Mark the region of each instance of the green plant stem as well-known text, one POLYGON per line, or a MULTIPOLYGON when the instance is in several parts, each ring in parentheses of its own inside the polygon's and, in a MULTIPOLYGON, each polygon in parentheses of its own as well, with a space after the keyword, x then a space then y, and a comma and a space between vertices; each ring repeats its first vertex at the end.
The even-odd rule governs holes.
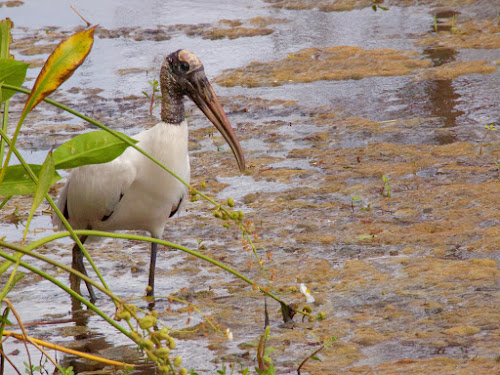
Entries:
POLYGON ((297 374, 300 375, 301 375, 301 369, 307 361, 313 357, 322 350, 324 349, 326 344, 323 344, 316 350, 307 356, 301 363, 297 369, 297 374))
MULTIPOLYGON (((198 252, 177 244, 167 241, 150 237, 130 234, 125 234, 99 231, 89 230, 75 230, 74 232, 78 235, 105 237, 127 239, 155 243, 183 251, 189 254, 211 263, 219 267, 250 284, 250 285, 255 286, 263 293, 274 299, 281 304, 285 303, 276 296, 253 282, 243 275, 222 263, 198 252)), ((26 246, 26 250, 31 251, 47 243, 57 239, 69 236, 69 232, 59 232, 45 237, 26 246)), ((0 246, 2 243, 0 240, 0 246)))
MULTIPOLYGON (((67 220, 61 212, 55 203, 52 199, 49 194, 46 194, 45 197, 65 226, 71 234, 71 236, 78 245, 80 249, 89 262, 99 278, 101 282, 106 289, 109 289, 104 279, 90 256, 84 247, 79 238, 74 232, 74 231, 67 220)), ((3 130, 0 130, 0 134, 5 140, 13 151, 18 159, 25 169, 34 183, 38 185, 38 178, 34 173, 21 155, 18 151, 16 147, 13 147, 11 142, 3 130)))
MULTIPOLYGON (((7 133, 8 114, 9 108, 9 101, 7 100, 4 105, 4 110, 2 120, 2 129, 4 133, 7 133)), ((3 136, 1 137, 0 146, 0 163, 3 162, 4 155, 5 151, 5 140, 3 136)))
MULTIPOLYGON (((10 311, 10 307, 8 306, 7 306, 4 311, 2 315, 2 320, 0 324, 0 342, 2 341, 3 333, 5 326, 7 322, 7 318, 10 311)), ((1 303, 1 299, 0 301, 1 303)))
MULTIPOLYGON (((24 110, 19 120, 18 124, 15 129, 13 137, 10 143, 9 144, 9 149, 7 153, 2 169, 0 173, 0 185, 3 180, 14 148, 22 125, 28 113, 24 110)), ((3 87, 7 87, 6 85, 2 85, 3 87)), ((6 136, 2 135, 2 139, 6 136)), ((3 127, 2 130, 3 132, 3 127)))
MULTIPOLYGON (((239 221, 239 226, 244 236, 248 242, 251 248, 253 253, 257 260, 262 273, 268 284, 269 285, 271 285, 271 282, 267 274, 266 269, 263 265, 257 253, 257 247, 256 247, 251 239, 250 235, 243 224, 239 221)), ((262 249, 265 250, 267 249, 262 249)))
POLYGON ((10 276, 1 293, 0 294, 0 301, 1 301, 5 298, 8 293, 11 286, 14 282, 15 276, 19 264, 17 261, 13 271, 10 276))
MULTIPOLYGON (((0 251, 0 256, 13 262, 17 262, 18 261, 21 266, 39 275, 45 279, 51 282, 82 303, 88 307, 100 316, 106 321, 122 333, 128 337, 133 340, 133 336, 115 321, 108 316, 93 304, 88 301, 77 293, 50 275, 23 261, 18 259, 13 256, 0 251)), ((17 246, 14 246, 9 244, 8 248, 13 248, 17 246)), ((0 246, 5 246, 5 242, 0 246)), ((13 250, 19 251, 17 248, 13 250)))
MULTIPOLYGON (((0 240, 0 247, 4 247, 29 256, 36 258, 54 266, 60 268, 69 273, 74 274, 86 282, 91 283, 95 287, 107 295, 118 303, 123 303, 123 301, 112 293, 110 290, 105 288, 97 283, 92 279, 76 270, 71 267, 65 265, 42 255, 37 253, 33 252, 34 248, 22 247, 8 243, 4 241, 0 240)), ((16 260, 16 268, 18 263, 16 260)))

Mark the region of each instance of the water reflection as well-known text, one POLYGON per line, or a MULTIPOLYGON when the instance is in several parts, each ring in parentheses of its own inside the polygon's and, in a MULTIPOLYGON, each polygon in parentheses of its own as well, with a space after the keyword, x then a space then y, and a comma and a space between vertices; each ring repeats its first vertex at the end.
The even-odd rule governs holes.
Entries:
POLYGON ((441 66, 442 65, 454 61, 457 54, 456 50, 452 48, 446 47, 438 47, 434 48, 428 48, 424 49, 423 54, 428 57, 431 61, 433 67, 441 66))
MULTIPOLYGON (((455 128, 457 125, 457 119, 466 113, 456 108, 461 96, 456 92, 452 80, 448 79, 439 79, 435 80, 426 80, 413 82, 409 82, 398 92, 397 96, 401 98, 407 104, 411 117, 438 117, 442 122, 442 128, 455 128)), ((452 48, 427 48, 422 53, 432 61, 432 66, 437 67, 455 61, 457 52, 452 48)), ((437 144, 448 144, 457 141, 457 133, 455 131, 451 132, 439 133, 435 135, 434 140, 437 144)))

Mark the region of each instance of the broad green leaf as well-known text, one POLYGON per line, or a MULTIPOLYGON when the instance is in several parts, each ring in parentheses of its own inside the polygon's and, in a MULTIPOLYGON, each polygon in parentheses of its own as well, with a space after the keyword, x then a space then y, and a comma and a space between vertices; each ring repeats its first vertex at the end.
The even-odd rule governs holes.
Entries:
MULTIPOLYGON (((29 64, 11 59, 0 59, 0 81, 3 84, 8 84, 16 86, 21 86, 25 79, 27 69, 29 64)), ((17 92, 1 88, 1 102, 8 100, 12 96, 17 92)))
POLYGON ((27 101, 21 117, 25 117, 37 104, 55 90, 74 73, 75 70, 82 64, 92 48, 95 28, 96 26, 91 28, 74 34, 69 37, 60 43, 48 58, 39 74, 27 101))
POLYGON ((6 18, 0 22, 0 59, 12 58, 9 52, 9 47, 12 41, 11 33, 10 31, 12 27, 12 23, 10 19, 6 18))
POLYGON ((25 240, 31 220, 36 210, 42 202, 49 190, 53 183, 53 177, 55 173, 55 163, 52 154, 50 150, 41 169, 40 174, 38 177, 38 182, 35 193, 33 199, 32 206, 28 218, 23 237, 23 241, 25 240))
MULTIPOLYGON (((22 165, 7 166, 5 177, 0 185, 0 195, 4 196, 17 195, 23 195, 30 194, 36 191, 36 186, 29 176, 22 165)), ((40 176, 42 165, 35 165, 29 164, 35 175, 40 176)), ((51 185, 58 181, 61 178, 57 172, 54 172, 51 179, 51 185)))
MULTIPOLYGON (((63 144, 54 151, 55 169, 67 169, 89 164, 96 164, 105 163, 110 161, 121 155, 129 145, 106 131, 101 130, 80 135, 63 144)), ((137 141, 127 137, 131 141, 136 143, 137 141)))

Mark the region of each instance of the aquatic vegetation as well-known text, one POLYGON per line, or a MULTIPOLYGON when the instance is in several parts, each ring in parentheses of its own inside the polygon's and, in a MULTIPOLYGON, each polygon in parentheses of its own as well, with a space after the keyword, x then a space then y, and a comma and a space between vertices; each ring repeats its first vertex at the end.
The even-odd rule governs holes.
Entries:
POLYGON ((347 46, 316 48, 306 48, 289 55, 282 60, 261 63, 253 62, 242 68, 227 70, 215 79, 218 84, 230 87, 237 85, 249 87, 270 86, 277 86, 297 82, 312 82, 320 80, 335 80, 358 79, 376 76, 392 76, 405 75, 424 67, 430 66, 430 61, 418 60, 418 51, 400 51, 389 49, 379 49, 367 50, 359 47, 347 46))
POLYGON ((385 175, 382 175, 383 185, 384 186, 380 189, 381 193, 380 194, 384 197, 391 198, 391 188, 390 183, 391 179, 385 175))
POLYGON ((161 100, 161 94, 160 96, 156 95, 160 92, 159 85, 159 83, 157 79, 152 79, 154 80, 148 80, 149 85, 150 85, 152 90, 151 94, 148 93, 144 91, 141 92, 149 99, 150 103, 149 112, 152 117, 154 107, 155 108, 158 107, 160 103, 155 103, 161 100))

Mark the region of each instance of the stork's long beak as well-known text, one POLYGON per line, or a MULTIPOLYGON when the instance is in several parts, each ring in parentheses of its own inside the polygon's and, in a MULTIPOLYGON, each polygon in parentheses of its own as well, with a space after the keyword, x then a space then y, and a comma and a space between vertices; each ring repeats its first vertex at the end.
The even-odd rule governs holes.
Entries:
POLYGON ((236 159, 241 172, 245 171, 245 160, 243 152, 238 140, 214 91, 210 83, 202 70, 194 73, 194 75, 191 80, 191 88, 188 92, 189 97, 192 99, 223 136, 226 141, 229 145, 236 159))

